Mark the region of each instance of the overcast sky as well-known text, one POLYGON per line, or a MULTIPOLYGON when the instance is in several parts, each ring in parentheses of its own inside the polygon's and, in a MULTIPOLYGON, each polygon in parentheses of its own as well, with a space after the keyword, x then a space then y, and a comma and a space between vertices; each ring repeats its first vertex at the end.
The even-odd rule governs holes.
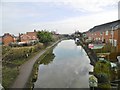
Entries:
POLYGON ((2 0, 0 4, 1 4, 0 7, 0 13, 2 10, 2 16, 0 16, 0 19, 2 19, 2 23, 0 20, 0 24, 2 24, 2 28, 0 28, 2 31, 0 34, 3 35, 3 33, 7 33, 8 32, 12 34, 18 35, 18 33, 24 33, 28 31, 33 31, 34 29, 39 30, 45 29, 50 31, 53 30, 58 32, 59 33, 68 33, 68 34, 72 33, 76 30, 78 30, 81 32, 87 31, 88 30, 94 26, 97 25, 117 20, 118 18, 118 1, 120 0, 2 0))

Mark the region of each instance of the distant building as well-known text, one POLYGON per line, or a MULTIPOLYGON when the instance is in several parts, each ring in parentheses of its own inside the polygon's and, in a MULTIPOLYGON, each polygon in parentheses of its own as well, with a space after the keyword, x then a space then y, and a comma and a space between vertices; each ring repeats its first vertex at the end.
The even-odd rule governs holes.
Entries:
POLYGON ((8 45, 12 42, 16 42, 17 38, 15 36, 8 33, 5 33, 2 37, 2 41, 3 45, 9 46, 8 45))
POLYGON ((23 42, 28 42, 32 40, 38 40, 37 35, 37 33, 34 29, 34 32, 26 32, 26 34, 21 34, 20 37, 20 41, 23 42))
POLYGON ((115 21, 111 22, 96 26, 91 29, 87 32, 86 33, 87 36, 89 40, 98 41, 100 41, 106 43, 110 43, 118 49, 116 50, 120 52, 120 20, 115 21))

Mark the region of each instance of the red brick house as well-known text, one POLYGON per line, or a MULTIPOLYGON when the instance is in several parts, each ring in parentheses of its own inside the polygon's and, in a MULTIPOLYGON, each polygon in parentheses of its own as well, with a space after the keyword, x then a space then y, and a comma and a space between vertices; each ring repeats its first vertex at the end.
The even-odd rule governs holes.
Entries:
POLYGON ((5 33, 2 37, 2 41, 3 45, 9 46, 8 45, 12 42, 16 42, 16 37, 15 36, 8 33, 5 33))
POLYGON ((117 49, 120 53, 120 20, 115 21, 111 22, 96 26, 91 29, 87 32, 86 33, 86 34, 88 38, 88 39, 96 41, 102 41, 100 42, 110 43, 117 48, 117 49))
POLYGON ((30 40, 30 36, 26 35, 28 34, 23 34, 21 35, 20 36, 20 41, 23 42, 28 42, 30 40))
POLYGON ((38 40, 37 36, 37 32, 35 31, 33 32, 26 32, 26 34, 21 34, 20 37, 21 42, 28 42, 32 40, 38 40))
POLYGON ((27 32, 26 34, 31 37, 29 38, 32 40, 37 40, 37 38, 38 40, 36 31, 32 32, 27 32))

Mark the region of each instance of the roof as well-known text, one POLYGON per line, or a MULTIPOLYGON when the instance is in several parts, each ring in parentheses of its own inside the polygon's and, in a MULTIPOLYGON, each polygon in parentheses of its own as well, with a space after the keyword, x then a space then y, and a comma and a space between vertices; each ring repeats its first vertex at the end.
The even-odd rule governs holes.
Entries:
POLYGON ((37 33, 35 32, 27 32, 26 34, 32 38, 36 39, 37 37, 37 33))
POLYGON ((23 36, 30 38, 30 36, 26 34, 23 34, 19 37, 25 37, 23 36))
POLYGON ((36 36, 36 32, 27 32, 26 34, 30 36, 36 36))
POLYGON ((102 31, 100 32, 110 30, 114 29, 112 30, 120 29, 120 20, 116 20, 116 21, 111 22, 100 25, 94 27, 89 30, 91 32, 102 31))
POLYGON ((10 36, 14 38, 15 36, 8 33, 3 33, 5 34, 1 37, 4 38, 6 36, 10 36))

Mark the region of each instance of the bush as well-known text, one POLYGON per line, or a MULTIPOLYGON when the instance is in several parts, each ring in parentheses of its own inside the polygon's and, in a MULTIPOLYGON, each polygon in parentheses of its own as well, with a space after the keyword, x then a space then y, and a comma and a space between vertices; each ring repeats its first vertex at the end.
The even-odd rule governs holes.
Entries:
POLYGON ((41 30, 43 31, 38 31, 37 34, 37 36, 40 42, 44 43, 44 44, 52 41, 53 40, 52 35, 50 32, 43 30, 45 31, 41 30))
POLYGON ((3 55, 11 49, 11 47, 7 46, 2 46, 2 55, 3 55))
POLYGON ((20 60, 25 59, 33 53, 38 51, 43 48, 43 44, 41 43, 37 44, 35 46, 27 47, 11 48, 12 49, 7 48, 3 48, 3 52, 4 50, 3 54, 4 52, 3 59, 5 61, 9 61, 16 60, 20 60), (9 52, 6 51, 9 50, 9 52))
POLYGON ((2 74, 3 78, 2 83, 3 81, 3 85, 5 88, 9 88, 9 86, 13 83, 19 72, 19 68, 18 67, 22 64, 27 60, 29 60, 25 58, 29 58, 27 57, 32 56, 32 53, 34 56, 34 53, 39 51, 41 51, 39 50, 43 48, 43 44, 41 43, 37 44, 33 46, 21 47, 11 47, 13 48, 9 47, 3 47, 3 52, 4 54, 2 58, 3 59, 2 63, 3 65, 3 69, 2 67, 3 71, 2 74))
POLYGON ((43 45, 42 43, 38 43, 40 44, 36 44, 34 48, 34 52, 35 52, 45 47, 43 45))
POLYGON ((8 61, 22 59, 27 58, 27 54, 28 55, 32 54, 30 53, 30 49, 28 48, 20 48, 18 49, 11 49, 3 58, 3 60, 8 61))

